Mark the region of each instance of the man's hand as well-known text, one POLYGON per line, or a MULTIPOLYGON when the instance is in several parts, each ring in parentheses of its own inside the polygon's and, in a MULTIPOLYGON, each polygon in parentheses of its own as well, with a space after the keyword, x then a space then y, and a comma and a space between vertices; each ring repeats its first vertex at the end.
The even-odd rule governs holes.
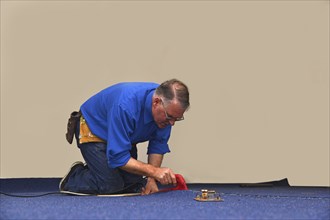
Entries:
POLYGON ((160 191, 159 190, 155 179, 151 177, 148 177, 148 180, 146 185, 145 188, 142 188, 142 195, 146 195, 160 191))
POLYGON ((176 185, 176 179, 175 175, 171 169, 167 168, 159 167, 161 168, 157 168, 155 173, 154 173, 153 177, 163 185, 171 184, 176 185))

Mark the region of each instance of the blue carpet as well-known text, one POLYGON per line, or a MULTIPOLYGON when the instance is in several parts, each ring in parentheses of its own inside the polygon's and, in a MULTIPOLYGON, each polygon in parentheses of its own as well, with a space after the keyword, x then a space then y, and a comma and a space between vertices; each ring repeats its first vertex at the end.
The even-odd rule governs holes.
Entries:
MULTIPOLYGON (((262 187, 242 187, 237 184, 191 184, 188 191, 172 191, 145 196, 123 197, 74 196, 59 194, 53 194, 40 197, 26 198, 20 198, 3 195, 0 196, 0 219, 325 219, 330 220, 330 187, 296 187, 284 186, 262 187), (213 189, 220 193, 223 202, 198 202, 193 199, 198 191, 203 188, 213 189)), ((1 192, 24 195, 37 195, 49 192, 56 192, 59 182, 59 178, 37 178, 35 179, 0 179, 1 192)))

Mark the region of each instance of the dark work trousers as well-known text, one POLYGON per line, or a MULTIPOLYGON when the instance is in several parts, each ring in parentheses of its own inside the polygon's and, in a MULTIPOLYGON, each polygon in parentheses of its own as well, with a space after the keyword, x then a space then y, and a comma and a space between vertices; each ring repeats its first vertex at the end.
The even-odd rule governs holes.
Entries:
MULTIPOLYGON (((100 194, 134 192, 138 192, 146 184, 142 176, 129 173, 119 168, 110 168, 108 165, 108 160, 106 156, 107 143, 95 142, 79 144, 79 121, 75 133, 78 146, 87 165, 81 166, 75 169, 70 175, 67 182, 64 187, 65 190, 75 192, 85 193, 100 194)), ((132 145, 131 156, 137 160, 137 150, 136 145, 132 145)))

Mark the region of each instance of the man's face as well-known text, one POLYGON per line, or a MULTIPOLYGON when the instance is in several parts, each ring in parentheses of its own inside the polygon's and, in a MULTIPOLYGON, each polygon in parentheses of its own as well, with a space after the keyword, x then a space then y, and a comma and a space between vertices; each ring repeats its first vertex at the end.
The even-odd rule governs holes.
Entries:
POLYGON ((160 97, 154 97, 153 101, 152 108, 153 117, 155 121, 159 128, 164 128, 169 125, 173 126, 177 120, 178 121, 183 120, 183 115, 185 111, 180 105, 177 101, 173 101, 166 105, 165 104, 160 97))

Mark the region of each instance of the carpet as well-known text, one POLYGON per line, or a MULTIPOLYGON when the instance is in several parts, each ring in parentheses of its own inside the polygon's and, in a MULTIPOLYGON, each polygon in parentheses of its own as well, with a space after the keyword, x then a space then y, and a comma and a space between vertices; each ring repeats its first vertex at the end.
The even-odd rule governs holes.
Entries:
POLYGON ((15 195, 23 195, 27 196, 40 195, 47 193, 54 193, 38 197, 14 197, 0 194, 0 219, 325 219, 330 220, 330 187, 297 187, 266 184, 262 185, 236 184, 188 184, 188 190, 169 191, 145 196, 116 197, 77 196, 58 194, 58 188, 59 178, 15 178, 13 179, 0 179, 0 192, 15 195), (194 200, 197 193, 203 188, 216 190, 220 195, 224 202, 199 202, 194 200))

